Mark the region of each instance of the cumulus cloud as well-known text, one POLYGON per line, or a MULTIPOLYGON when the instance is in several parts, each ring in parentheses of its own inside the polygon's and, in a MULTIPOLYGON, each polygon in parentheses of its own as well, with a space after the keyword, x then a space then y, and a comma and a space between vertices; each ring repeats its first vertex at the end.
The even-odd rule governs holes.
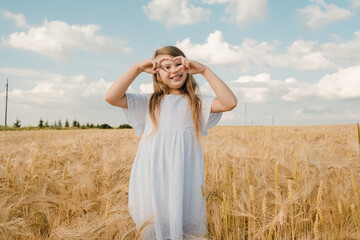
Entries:
POLYGON ((210 16, 210 11, 201 7, 194 6, 190 0, 152 0, 147 6, 143 6, 144 11, 150 20, 157 21, 162 23, 168 27, 186 25, 194 24, 199 22, 208 20, 210 16))
POLYGON ((349 10, 341 8, 332 3, 326 4, 324 0, 309 0, 314 3, 303 8, 296 10, 296 14, 301 24, 310 29, 314 30, 330 24, 334 22, 346 20, 350 18, 352 14, 349 10))
POLYGON ((360 66, 355 66, 349 68, 341 69, 335 73, 331 74, 328 74, 321 79, 315 86, 318 90, 317 94, 322 97, 334 99, 355 98, 360 98, 360 66))
POLYGON ((30 26, 28 24, 26 18, 23 14, 19 14, 13 13, 8 10, 1 10, 0 12, 3 17, 11 20, 15 22, 16 26, 22 28, 26 28, 30 26))
POLYGON ((269 82, 271 78, 271 75, 268 73, 261 73, 254 76, 252 76, 248 75, 239 77, 238 79, 233 82, 236 82, 242 83, 255 82, 269 82))
POLYGON ((227 6, 226 8, 226 12, 230 14, 232 20, 236 22, 239 26, 243 26, 250 22, 251 21, 261 21, 265 19, 267 15, 267 0, 231 0, 227 6))
POLYGON ((130 51, 130 47, 127 46, 123 40, 116 38, 112 38, 98 34, 97 33, 101 26, 96 25, 71 25, 65 22, 59 21, 49 21, 45 20, 42 26, 34 27, 30 27, 27 32, 16 32, 2 38, 2 45, 13 48, 31 51, 54 60, 64 60, 70 58, 72 54, 75 50, 81 50, 98 53, 122 53, 130 51))
MULTIPOLYGON (((241 76, 237 79, 229 83, 229 86, 238 98, 239 102, 255 102, 255 103, 276 101, 289 102, 298 102, 304 100, 311 100, 336 101, 343 100, 360 99, 360 65, 341 69, 331 74, 327 74, 318 81, 314 83, 303 82, 291 77, 283 80, 279 80, 273 79, 269 73, 260 73, 254 76, 248 75, 241 76)), ((201 87, 207 92, 209 92, 210 86, 207 84, 201 87)))
POLYGON ((12 91, 8 92, 11 97, 11 101, 16 104, 24 106, 52 108, 57 107, 68 108, 88 106, 98 106, 105 101, 104 98, 107 89, 111 86, 112 82, 108 82, 104 79, 94 80, 90 79, 83 75, 66 76, 50 72, 28 69, 0 68, 0 73, 2 74, 7 73, 7 76, 15 81, 20 78, 23 81, 30 82, 32 86, 30 88, 26 89, 14 86, 12 91))
POLYGON ((248 69, 250 64, 274 51, 274 46, 268 43, 264 42, 259 43, 255 40, 251 39, 245 39, 242 44, 238 46, 230 44, 224 40, 222 32, 218 30, 214 32, 209 34, 206 43, 202 44, 195 44, 191 42, 190 38, 185 39, 181 41, 177 41, 176 45, 184 51, 188 56, 188 57, 200 60, 205 61, 210 64, 229 65, 235 65, 240 66, 245 73, 248 69))
POLYGON ((324 53, 327 57, 335 62, 335 61, 341 66, 346 66, 350 64, 353 65, 357 63, 360 63, 359 59, 360 45, 360 31, 358 31, 354 33, 354 39, 351 40, 346 42, 345 41, 337 42, 330 42, 319 45, 320 51, 324 53))
POLYGON ((317 107, 304 107, 293 111, 293 114, 295 118, 309 121, 313 123, 315 121, 321 123, 332 123, 337 122, 341 123, 350 121, 353 122, 360 118, 360 111, 356 112, 351 110, 333 111, 331 109, 320 106, 315 106, 317 107))
POLYGON ((253 39, 244 39, 242 43, 238 45, 232 45, 225 40, 221 31, 217 30, 210 34, 204 44, 193 43, 190 38, 177 41, 176 45, 186 53, 188 57, 211 64, 233 66, 245 73, 249 72, 253 65, 263 68, 266 67, 272 67, 292 69, 303 71, 330 69, 336 69, 340 67, 347 67, 355 64, 359 64, 360 60, 357 53, 360 51, 360 32, 354 32, 354 39, 348 41, 336 42, 320 43, 316 41, 297 40, 287 46, 285 52, 281 52, 275 43, 263 42, 259 42, 253 39))
POLYGON ((284 54, 274 54, 267 56, 268 64, 271 66, 283 68, 292 68, 298 70, 302 70, 304 71, 311 70, 327 69, 335 67, 332 61, 327 55, 326 52, 322 51, 319 43, 314 41, 297 40, 287 47, 287 52, 284 54))
POLYGON ((149 94, 154 92, 153 83, 147 83, 145 84, 141 84, 139 88, 140 88, 140 93, 143 94, 149 94))
POLYGON ((288 87, 289 92, 282 97, 283 100, 288 101, 297 101, 305 97, 318 97, 326 99, 334 100, 345 99, 360 98, 360 66, 354 66, 348 68, 340 69, 336 72, 332 74, 328 74, 323 77, 319 82, 313 84, 305 83, 296 83, 288 87))
POLYGON ((266 100, 266 95, 269 91, 269 89, 264 87, 244 87, 240 88, 243 93, 243 98, 244 98, 246 102, 265 102, 266 100))
POLYGON ((360 0, 352 0, 352 7, 356 8, 360 8, 360 0))
POLYGON ((302 115, 306 114, 317 115, 327 113, 331 113, 331 110, 322 106, 311 106, 309 107, 304 107, 295 111, 295 115, 302 115))
POLYGON ((267 6, 268 0, 203 0, 203 3, 212 4, 226 4, 225 9, 226 13, 230 15, 229 19, 223 18, 224 20, 228 20, 232 21, 236 23, 240 26, 243 26, 253 21, 260 21, 264 20, 267 16, 267 6))

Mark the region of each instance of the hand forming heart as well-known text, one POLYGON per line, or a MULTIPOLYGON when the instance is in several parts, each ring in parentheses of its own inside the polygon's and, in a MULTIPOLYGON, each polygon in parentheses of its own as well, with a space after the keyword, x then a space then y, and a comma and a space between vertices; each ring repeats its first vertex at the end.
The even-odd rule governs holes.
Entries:
POLYGON ((167 72, 169 72, 169 69, 161 63, 164 61, 171 61, 175 63, 176 64, 176 68, 174 69, 175 73, 177 71, 183 71, 190 74, 194 74, 203 73, 205 70, 205 66, 202 64, 198 62, 191 60, 188 59, 182 56, 179 56, 171 58, 169 57, 162 57, 157 60, 159 65, 161 69, 167 72))

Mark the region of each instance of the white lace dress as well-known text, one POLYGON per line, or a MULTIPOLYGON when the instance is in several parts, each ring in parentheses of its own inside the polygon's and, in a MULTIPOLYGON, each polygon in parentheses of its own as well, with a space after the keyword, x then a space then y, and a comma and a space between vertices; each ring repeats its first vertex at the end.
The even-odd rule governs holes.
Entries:
MULTIPOLYGON (((134 94, 126 93, 128 109, 124 109, 128 119, 139 136, 142 134, 137 153, 132 167, 129 186, 129 211, 138 229, 147 219, 152 223, 146 227, 142 235, 143 239, 172 240, 189 239, 193 236, 200 237, 206 235, 206 210, 205 199, 202 194, 202 186, 205 190, 203 162, 203 156, 200 144, 197 148, 192 118, 191 110, 185 97, 181 95, 165 95, 162 101, 157 131, 149 138, 152 128, 152 124, 148 110, 150 95, 134 94)), ((208 129, 216 125, 221 117, 221 113, 210 113, 213 96, 202 96, 202 118, 203 126, 201 130, 201 135, 206 135, 208 129)))

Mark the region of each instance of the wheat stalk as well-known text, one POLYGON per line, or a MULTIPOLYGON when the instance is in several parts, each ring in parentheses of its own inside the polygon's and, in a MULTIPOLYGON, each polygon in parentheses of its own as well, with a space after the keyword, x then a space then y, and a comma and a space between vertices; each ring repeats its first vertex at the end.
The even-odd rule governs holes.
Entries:
POLYGON ((267 209, 267 200, 265 195, 262 202, 262 207, 263 223, 263 231, 265 231, 265 224, 267 209))
POLYGON ((343 212, 341 201, 339 199, 338 204, 339 219, 340 225, 340 233, 342 230, 342 226, 343 212))
POLYGON ((105 213, 106 219, 106 224, 105 228, 106 234, 106 239, 108 239, 108 228, 109 228, 108 224, 109 226, 108 222, 110 210, 110 201, 108 198, 106 205, 105 213))
POLYGON ((359 206, 359 192, 355 179, 353 170, 352 169, 350 173, 352 185, 354 193, 355 193, 357 207, 358 211, 360 209, 359 206))
POLYGON ((314 224, 314 236, 316 240, 319 239, 319 216, 320 215, 316 214, 316 218, 314 224))
POLYGON ((351 210, 353 221, 355 225, 357 230, 359 230, 358 222, 358 218, 357 217, 355 207, 353 203, 351 206, 351 210))
POLYGON ((320 184, 317 197, 317 213, 319 217, 321 225, 322 224, 324 224, 324 221, 321 209, 320 208, 320 204, 322 196, 323 187, 323 183, 321 180, 320 184))
POLYGON ((62 200, 65 189, 65 182, 67 169, 66 168, 66 164, 63 168, 62 181, 63 184, 62 185, 61 196, 60 194, 59 201, 59 209, 61 212, 62 204, 62 200))
POLYGON ((274 214, 276 217, 277 213, 277 198, 278 182, 278 176, 279 166, 279 162, 276 162, 275 171, 275 177, 274 175, 275 183, 275 187, 274 191, 275 195, 275 201, 274 214))
POLYGON ((293 192, 292 183, 290 179, 288 181, 288 194, 290 209, 291 225, 291 229, 292 239, 295 239, 295 233, 294 224, 293 207, 293 192))

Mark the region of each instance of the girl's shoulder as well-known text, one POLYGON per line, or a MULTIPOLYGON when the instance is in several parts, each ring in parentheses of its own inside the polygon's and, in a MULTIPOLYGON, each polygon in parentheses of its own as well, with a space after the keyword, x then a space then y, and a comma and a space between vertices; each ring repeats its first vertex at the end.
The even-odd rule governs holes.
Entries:
POLYGON ((126 93, 127 96, 131 98, 146 100, 149 100, 151 98, 152 94, 150 93, 126 93))
POLYGON ((126 93, 127 100, 128 106, 128 108, 138 109, 139 108, 145 108, 148 106, 151 95, 151 94, 130 93, 129 93, 126 93))

